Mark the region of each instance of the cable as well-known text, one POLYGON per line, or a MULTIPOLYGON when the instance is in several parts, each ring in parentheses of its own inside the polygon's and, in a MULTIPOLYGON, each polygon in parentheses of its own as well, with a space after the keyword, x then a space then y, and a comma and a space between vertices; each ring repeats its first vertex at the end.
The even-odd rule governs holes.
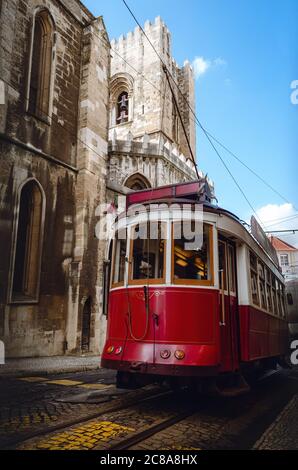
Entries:
MULTIPOLYGON (((259 216, 239 184, 227 165, 219 153, 217 149, 213 143, 207 132, 197 117, 195 113, 190 105, 188 101, 182 92, 179 86, 176 82, 163 59, 158 52, 136 17, 127 3, 126 0, 122 0, 122 1, 139 27, 163 65, 165 70, 167 70, 167 72, 173 81, 183 99, 186 103, 193 115, 197 123, 204 133, 210 144, 214 150, 236 185, 246 201, 253 212, 262 225, 264 225, 259 216)), ((197 164, 194 162, 195 166, 197 164)))
MULTIPOLYGON (((170 75, 182 96, 187 103, 189 108, 194 116, 193 122, 195 123, 218 144, 238 161, 264 184, 276 194, 283 200, 288 203, 291 202, 286 198, 277 190, 269 183, 254 170, 251 168, 244 162, 233 152, 213 135, 203 127, 201 123, 197 121, 197 117, 194 112, 189 103, 179 88, 173 77, 171 73, 170 75)), ((135 16, 125 1, 123 0, 124 3, 132 15, 134 19, 151 45, 155 52, 165 67, 166 65, 147 35, 135 16)), ((138 71, 130 64, 116 51, 113 48, 112 51, 114 52, 129 66, 138 74, 142 76, 147 82, 157 90, 159 94, 161 94, 160 90, 143 74, 138 71)))
POLYGON ((286 223, 291 221, 297 218, 298 216, 298 215, 290 219, 282 220, 279 222, 274 223, 269 225, 266 225, 266 229, 267 228, 273 227, 277 225, 286 223))
POLYGON ((268 223, 284 221, 290 220, 298 217, 298 213, 296 213, 294 214, 289 216, 273 219, 267 220, 266 223, 268 223))
MULTIPOLYGON (((130 8, 125 0, 122 0, 128 10, 143 33, 161 62, 162 63, 164 72, 169 74, 172 79, 177 87, 178 87, 180 93, 182 93, 179 88, 175 81, 166 64, 158 52, 148 36, 139 22, 130 8)), ((199 174, 197 169, 197 165, 192 151, 186 131, 184 124, 180 116, 181 122, 183 128, 190 152, 198 179, 200 179, 199 174)), ((178 106, 177 103, 176 98, 173 93, 172 88, 171 90, 172 94, 174 98, 178 113, 180 114, 180 110, 178 110, 178 106)), ((171 87, 170 83, 168 78, 168 80, 169 85, 171 89, 171 87)))
POLYGON ((227 152, 232 156, 247 169, 255 176, 261 181, 284 201, 291 204, 291 202, 286 198, 277 190, 269 183, 254 170, 251 168, 244 162, 233 152, 216 138, 208 131, 205 129, 206 133, 218 144, 227 152))
MULTIPOLYGON (((236 159, 269 188, 282 198, 284 201, 289 202, 281 193, 274 188, 252 169, 246 164, 230 150, 222 143, 217 139, 208 131, 202 126, 190 105, 188 101, 183 94, 179 88, 175 81, 174 82, 177 87, 183 98, 186 102, 191 112, 194 117, 193 122, 195 123, 207 134, 217 143, 229 153, 236 159)), ((115 49, 111 48, 111 51, 123 60, 126 64, 146 81, 161 95, 161 90, 157 88, 155 84, 150 81, 144 74, 140 72, 118 53, 115 49)), ((156 49, 137 20, 133 14, 135 20, 141 29, 160 59, 161 61, 162 59, 156 50, 156 49)), ((102 159, 102 155, 99 155, 94 149, 90 147, 82 141, 79 137, 75 136, 77 140, 87 147, 102 159)), ((101 37, 93 32, 91 34, 99 39, 103 44, 106 41, 101 37)), ((59 125, 66 131, 66 127, 61 124, 57 121, 54 122, 59 125)), ((11 84, 2 79, 2 81, 12 88, 15 89, 11 84)), ((131 13, 132 13, 126 2, 124 2, 131 13)), ((28 101, 27 96, 24 100, 28 101)), ((170 74, 172 79, 173 79, 172 75, 170 74)), ((74 136, 71 131, 71 135, 74 136)), ((46 116, 50 117, 49 115, 46 116)))
POLYGON ((286 230, 277 230, 267 231, 264 233, 289 233, 289 235, 293 234, 294 236, 295 232, 298 232, 298 229, 288 229, 286 230))
POLYGON ((178 113, 179 117, 188 146, 191 156, 192 159, 195 166, 195 170, 197 175, 198 180, 200 180, 200 177, 198 171, 196 162, 192 150, 187 133, 185 127, 177 101, 171 85, 167 71, 167 69, 164 65, 164 70, 171 92, 174 102, 174 104, 178 113))
MULTIPOLYGON (((257 172, 251 168, 244 162, 233 152, 225 145, 221 142, 212 134, 204 127, 194 119, 191 120, 198 125, 202 130, 204 129, 209 136, 213 140, 238 161, 249 171, 256 177, 265 185, 281 198, 283 200, 288 203, 291 202, 285 197, 276 189, 261 176, 257 172)), ((160 95, 161 91, 157 88, 155 84, 148 80, 147 77, 136 69, 114 49, 110 49, 117 55, 130 67, 139 75, 143 77, 160 95)), ((144 31, 143 31, 146 37, 151 44, 155 51, 156 50, 148 37, 144 31)), ((188 102, 188 104, 192 113, 196 118, 195 114, 188 102)), ((162 60, 159 54, 157 53, 161 61, 162 60)), ((195 168, 197 168, 197 164, 195 162, 195 168)), ((186 99, 183 94, 182 95, 184 99, 186 99)), ((139 25, 142 29, 144 28, 139 25)))

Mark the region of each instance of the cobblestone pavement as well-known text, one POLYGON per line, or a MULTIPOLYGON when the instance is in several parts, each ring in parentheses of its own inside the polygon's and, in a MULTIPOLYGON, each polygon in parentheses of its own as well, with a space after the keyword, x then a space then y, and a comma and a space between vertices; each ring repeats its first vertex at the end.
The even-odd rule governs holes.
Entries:
POLYGON ((115 389, 113 372, 99 371, 43 377, 37 376, 0 380, 0 448, 10 447, 22 449, 106 449, 159 423, 192 407, 193 409, 189 416, 132 446, 131 449, 176 450, 212 449, 297 448, 297 443, 293 437, 287 437, 297 432, 298 370, 280 371, 258 383, 250 393, 241 397, 227 399, 204 397, 186 392, 178 394, 169 394, 150 399, 150 394, 158 390, 153 387, 131 392, 115 389), (149 398, 141 401, 146 394, 149 398))
POLYGON ((297 393, 283 410, 275 421, 267 430, 254 446, 255 449, 264 450, 298 450, 298 395, 297 393))
POLYGON ((103 414, 98 419, 92 420, 86 423, 73 426, 61 432, 54 433, 50 435, 45 436, 41 439, 37 438, 25 443, 18 448, 23 449, 36 449, 63 450, 74 449, 79 450, 87 448, 94 449, 105 449, 119 441, 118 438, 122 438, 128 434, 133 433, 166 419, 174 413, 176 407, 175 403, 179 402, 179 408, 185 406, 185 400, 181 397, 176 396, 174 401, 173 396, 170 392, 170 396, 163 396, 137 404, 126 409, 103 414))
POLYGON ((125 403, 134 403, 137 398, 150 393, 150 387, 144 390, 129 391, 117 390, 115 386, 115 372, 99 370, 96 371, 72 374, 62 374, 45 377, 38 376, 14 378, 1 378, 0 383, 0 448, 6 448, 23 439, 52 430, 70 425, 74 422, 87 420, 105 411, 125 403))
POLYGON ((264 448, 278 449, 282 441, 285 449, 298 448, 297 438, 298 432, 294 438, 293 433, 298 430, 298 395, 295 395, 288 405, 289 400, 298 389, 298 370, 289 372, 284 371, 270 377, 257 385, 255 389, 247 395, 236 399, 206 400, 205 405, 200 411, 180 422, 130 448, 132 450, 143 450, 156 449, 160 450, 215 449, 239 449, 264 448), (288 420, 277 418, 278 413, 286 406, 281 415, 286 414, 288 420), (272 438, 271 423, 273 422, 272 429, 276 431, 272 438), (260 442, 259 446, 254 445, 256 441, 260 442), (290 432, 291 438, 285 438, 290 432), (289 417, 292 412, 291 420, 289 417))

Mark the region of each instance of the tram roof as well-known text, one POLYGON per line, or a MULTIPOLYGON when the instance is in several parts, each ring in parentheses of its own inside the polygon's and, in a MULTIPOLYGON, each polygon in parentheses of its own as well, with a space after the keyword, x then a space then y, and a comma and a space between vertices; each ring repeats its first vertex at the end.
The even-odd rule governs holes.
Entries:
POLYGON ((133 192, 127 195, 126 200, 126 204, 127 208, 132 205, 136 204, 149 203, 152 201, 163 200, 170 200, 172 201, 183 198, 189 200, 200 202, 204 202, 206 201, 210 202, 215 198, 207 178, 201 178, 199 180, 162 186, 158 188, 151 188, 133 192))

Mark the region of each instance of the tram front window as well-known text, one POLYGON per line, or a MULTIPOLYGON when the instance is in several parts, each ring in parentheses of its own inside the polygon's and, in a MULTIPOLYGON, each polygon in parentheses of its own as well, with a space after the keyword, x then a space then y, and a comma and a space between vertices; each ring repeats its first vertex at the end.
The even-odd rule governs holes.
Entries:
POLYGON ((126 231, 121 231, 116 235, 116 239, 114 257, 114 265, 113 276, 112 285, 119 285, 123 284, 124 280, 125 267, 126 251, 126 231))
POLYGON ((204 224, 203 233, 203 238, 202 245, 197 250, 193 249, 185 249, 189 242, 190 241, 183 237, 175 239, 175 223, 174 225, 174 238, 173 242, 174 260, 174 273, 173 271, 174 282, 179 282, 179 280, 192 280, 195 282, 205 282, 210 284, 212 281, 212 264, 211 260, 212 252, 211 245, 212 247, 212 228, 210 225, 204 224))
POLYGON ((149 223, 144 223, 136 225, 132 230, 132 243, 131 256, 132 262, 130 268, 130 282, 145 280, 148 279, 158 281, 162 281, 165 276, 165 263, 164 259, 165 251, 165 237, 163 234, 163 229, 166 226, 160 222, 153 222, 149 223))

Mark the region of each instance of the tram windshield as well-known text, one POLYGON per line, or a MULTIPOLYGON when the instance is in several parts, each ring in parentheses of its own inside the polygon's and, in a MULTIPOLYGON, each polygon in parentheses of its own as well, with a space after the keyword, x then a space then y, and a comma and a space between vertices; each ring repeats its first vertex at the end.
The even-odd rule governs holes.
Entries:
POLYGON ((132 282, 146 279, 163 280, 165 276, 165 231, 166 225, 160 222, 140 223, 132 228, 131 257, 130 273, 129 278, 132 282))
MULTIPOLYGON (((212 265, 211 260, 212 252, 211 248, 212 238, 212 228, 209 224, 204 224, 202 244, 198 250, 190 249, 186 249, 187 245, 190 242, 182 236, 181 238, 175 239, 175 235, 173 240, 174 262, 174 282, 179 282, 179 280, 187 280, 212 282, 212 265)), ((174 222, 174 233, 175 231, 175 224, 174 222)))

